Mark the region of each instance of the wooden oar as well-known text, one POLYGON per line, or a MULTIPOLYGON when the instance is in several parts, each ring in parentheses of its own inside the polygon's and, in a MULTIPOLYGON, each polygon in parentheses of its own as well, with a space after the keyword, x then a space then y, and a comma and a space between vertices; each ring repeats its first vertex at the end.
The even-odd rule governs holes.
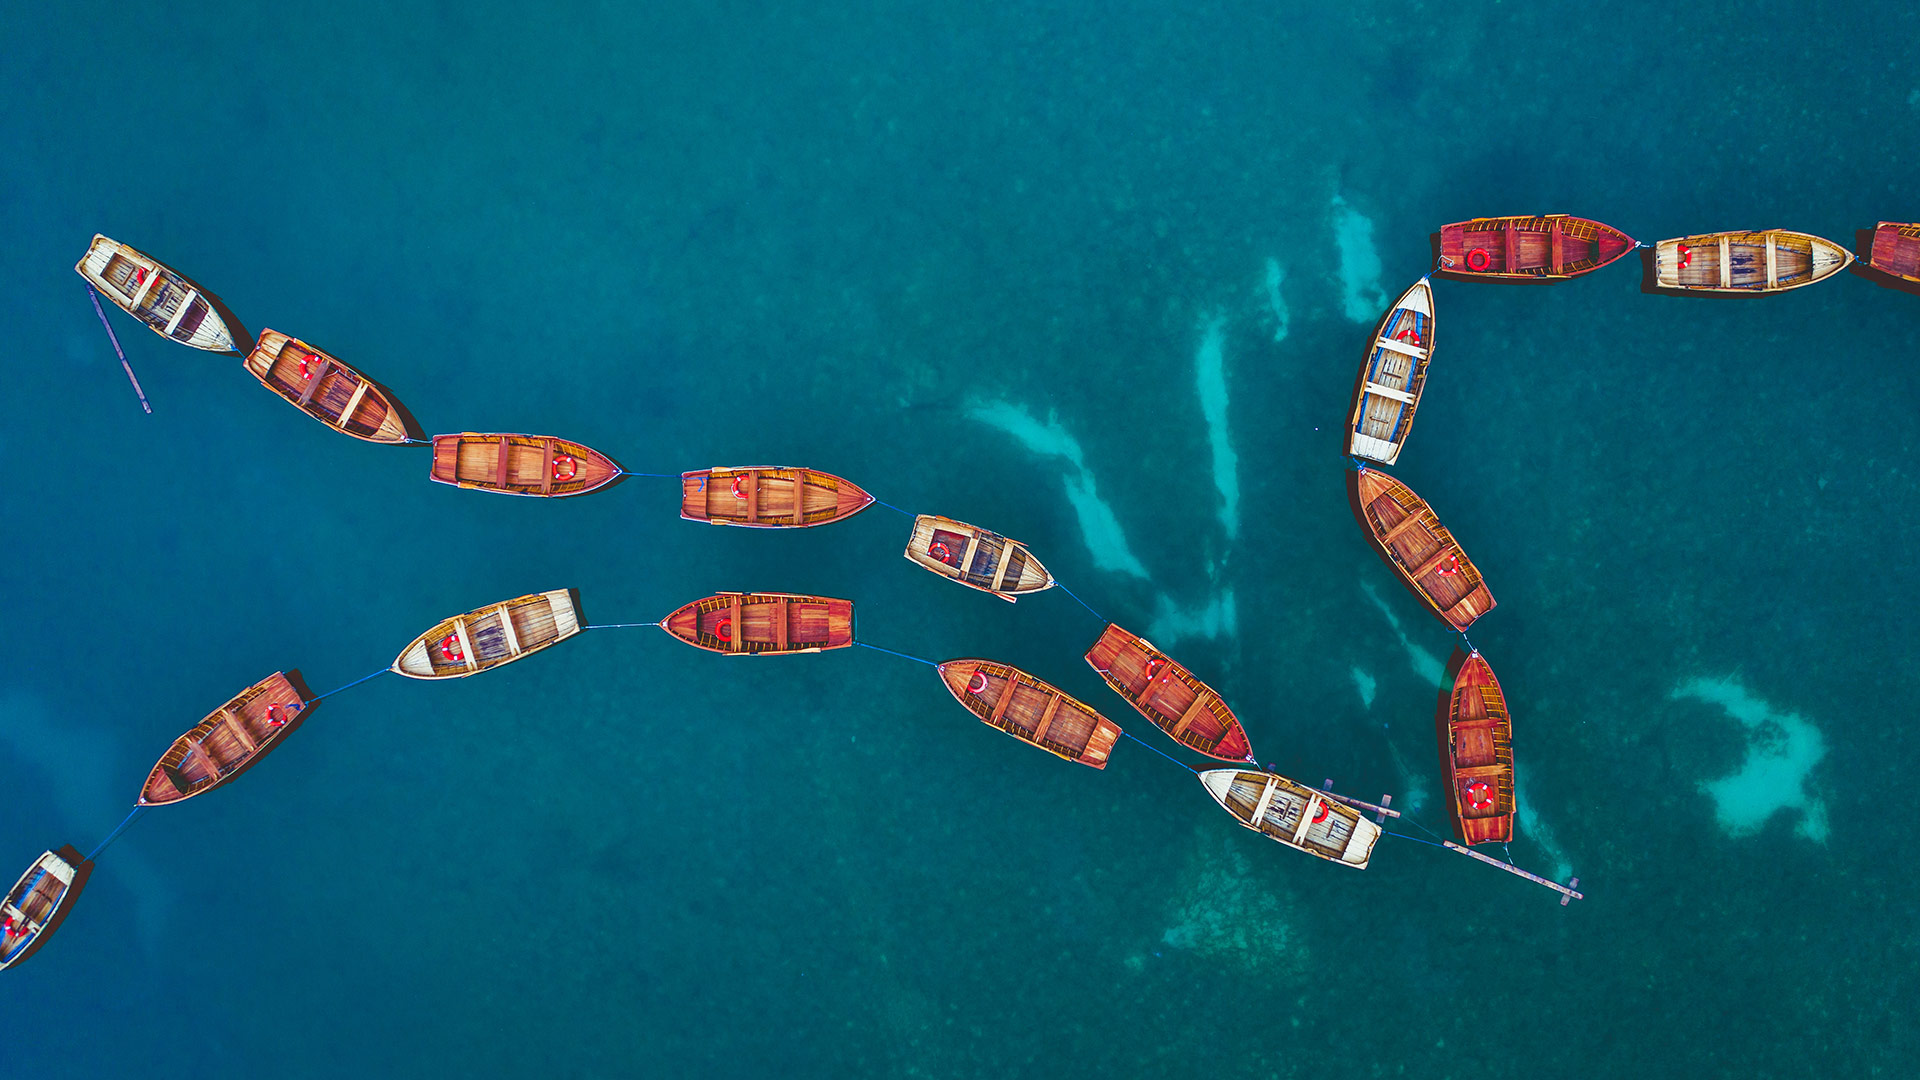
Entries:
POLYGON ((117 338, 98 301, 97 294, 89 282, 87 286, 96 313, 109 336, 115 351, 134 389, 145 412, 151 416, 152 410, 137 379, 125 357, 117 338))
POLYGON ((1483 854, 1451 841, 1444 841, 1443 846, 1551 889, 1562 894, 1561 906, 1567 906, 1572 899, 1584 899, 1584 895, 1576 890, 1579 879, 1575 877, 1570 879, 1569 885, 1562 885, 1483 854))

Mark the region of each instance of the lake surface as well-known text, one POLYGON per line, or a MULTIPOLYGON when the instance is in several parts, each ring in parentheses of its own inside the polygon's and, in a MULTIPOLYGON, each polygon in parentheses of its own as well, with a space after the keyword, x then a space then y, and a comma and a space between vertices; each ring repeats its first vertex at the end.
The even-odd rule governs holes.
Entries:
MULTIPOLYGON (((143 415, 71 267, 96 230, 144 249, 216 291, 246 326, 301 336, 388 385, 428 431, 523 431, 577 438, 642 473, 772 462, 831 470, 906 511, 945 514, 1020 538, 1099 615, 1151 636, 1234 703, 1262 760, 1445 830, 1432 722, 1438 673, 1458 639, 1420 609, 1367 546, 1346 504, 1341 426, 1371 323, 1431 262, 1430 233, 1469 216, 1567 210, 1640 238, 1784 226, 1854 245, 1854 230, 1920 217, 1920 17, 1911 5, 1380 4, 723 4, 16 8, 0 80, 0 220, 8 276, 4 591, 14 608, 0 685, 0 874, 63 842, 88 850, 119 821, 167 742, 248 683, 294 667, 320 692, 375 671, 440 618, 538 589, 577 588, 592 623, 643 622, 723 588, 852 597, 861 641, 932 660, 978 655, 1022 665, 1179 756, 1080 659, 1103 625, 1058 589, 1008 606, 906 564, 907 519, 880 505, 828 528, 773 533, 681 522, 675 481, 638 476, 585 499, 513 500, 428 483, 426 451, 360 444, 301 416, 223 357, 175 346, 108 310, 154 409, 143 415)), ((0 982, 11 1074, 259 1076, 1898 1076, 1920 1059, 1912 827, 1902 807, 1913 771, 1917 298, 1852 275, 1783 296, 1735 303, 1642 294, 1634 259, 1551 289, 1436 282, 1437 348, 1419 421, 1394 472, 1432 503, 1485 574, 1500 606, 1472 629, 1512 703, 1522 809, 1512 859, 1586 891, 1581 903, 1412 840, 1385 837, 1364 874, 1303 857, 1237 827, 1179 767, 1124 739, 1104 772, 1067 764, 976 723, 920 664, 864 649, 745 662, 692 651, 650 628, 596 631, 484 677, 435 685, 382 677, 325 701, 283 748, 226 790, 151 813, 111 847, 59 937, 0 982)))

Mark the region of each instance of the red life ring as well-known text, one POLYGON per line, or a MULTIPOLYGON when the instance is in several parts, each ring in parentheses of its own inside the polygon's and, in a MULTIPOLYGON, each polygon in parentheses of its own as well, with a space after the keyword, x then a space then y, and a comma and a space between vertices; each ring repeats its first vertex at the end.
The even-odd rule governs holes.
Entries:
POLYGON ((976 670, 968 684, 967 693, 976 695, 982 693, 988 686, 988 680, 984 672, 976 670))
POLYGON ((1692 252, 1690 247, 1684 244, 1677 244, 1678 260, 1678 268, 1683 269, 1690 267, 1692 252))
POLYGON ((145 267, 136 266, 133 271, 133 279, 135 284, 140 285, 145 283, 148 271, 145 267))
POLYGON ((1417 321, 1411 320, 1393 335, 1393 339, 1397 341, 1408 342, 1415 346, 1421 346, 1421 339, 1417 325, 1417 321))
POLYGON ((1474 780, 1466 784, 1463 791, 1470 809, 1477 811, 1489 809, 1495 806, 1495 800, 1492 787, 1483 780, 1474 780))
POLYGON ((303 379, 311 379, 311 374, 310 365, 317 359, 316 355, 309 353, 300 359, 300 371, 303 379))
POLYGON ((934 541, 929 545, 928 552, 931 557, 943 563, 947 563, 952 558, 952 552, 946 544, 940 541, 934 541))
POLYGON ((1148 681, 1152 681, 1169 662, 1165 657, 1155 655, 1148 658, 1145 664, 1145 676, 1148 681))
POLYGON ((716 625, 714 630, 715 636, 724 641, 731 641, 732 639, 730 618, 722 618, 716 625))
POLYGON ((439 641, 438 646, 443 658, 452 662, 460 663, 465 661, 465 656, 456 631, 447 635, 439 641))
POLYGON ((1460 572, 1457 552, 1456 554, 1450 555, 1448 565, 1441 566, 1436 568, 1436 572, 1442 576, 1457 576, 1460 572))
POLYGON ((1319 812, 1312 818, 1312 823, 1317 824, 1325 821, 1330 814, 1330 803, 1323 799, 1320 803, 1319 812))
POLYGON ((1483 248, 1473 248, 1467 255, 1466 260, 1468 268, 1477 272, 1485 272, 1491 265, 1491 255, 1483 248))
POLYGON ((577 461, 573 456, 555 456, 552 469, 553 479, 557 481, 567 481, 575 478, 578 472, 577 461), (563 463, 566 471, 562 473, 563 463))
POLYGON ((265 711, 265 719, 268 727, 277 727, 284 726, 291 718, 288 712, 288 706, 276 702, 268 705, 265 711), (274 714, 276 710, 281 710, 281 715, 277 719, 274 714))
POLYGON ((734 497, 743 500, 747 498, 747 493, 745 489, 747 478, 746 474, 739 474, 734 477, 732 483, 732 493, 734 497))

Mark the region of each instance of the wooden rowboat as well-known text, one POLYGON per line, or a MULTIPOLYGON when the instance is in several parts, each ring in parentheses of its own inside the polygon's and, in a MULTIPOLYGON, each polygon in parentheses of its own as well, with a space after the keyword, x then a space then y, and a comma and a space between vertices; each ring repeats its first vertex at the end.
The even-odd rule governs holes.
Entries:
POLYGON ((406 443, 410 437, 404 422, 385 393, 353 368, 299 340, 272 329, 265 329, 252 353, 243 362, 243 366, 267 388, 312 417, 351 436, 375 443, 406 443))
POLYGON ((1619 230, 1599 222, 1563 214, 1484 217, 1441 227, 1440 273, 1464 279, 1565 280, 1608 265, 1636 247, 1636 241, 1619 230))
POLYGON ((522 434, 464 432, 434 436, 430 480, 460 487, 528 497, 558 497, 585 494, 605 486, 621 474, 621 468, 609 457, 584 445, 553 437, 522 434))
POLYGON ((1432 288, 1424 276, 1395 303, 1377 328, 1356 382, 1350 418, 1349 454, 1392 465, 1410 431, 1424 384, 1434 342, 1434 310, 1432 288))
POLYGON ((1232 710, 1214 690, 1145 639, 1110 623, 1084 657, 1117 693, 1173 739, 1205 755, 1227 761, 1255 761, 1248 738, 1232 710))
POLYGON ((1439 751, 1448 794, 1447 804, 1457 837, 1465 844, 1512 841, 1513 832, 1515 775, 1510 718, 1499 682, 1478 650, 1466 654, 1454 653, 1452 691, 1441 694, 1437 719, 1439 751))
POLYGON ((1880 222, 1874 232, 1868 263, 1874 269, 1912 283, 1920 283, 1920 223, 1880 222))
POLYGON ((141 790, 138 803, 147 807, 179 802, 225 785, 267 754, 304 721, 314 704, 304 686, 296 683, 298 675, 277 672, 242 691, 174 741, 152 769, 141 790))
POLYGON ((823 471, 792 467, 755 466, 706 469, 683 473, 682 518, 711 524, 769 528, 810 527, 840 520, 858 513, 873 502, 873 497, 851 482, 823 471))
POLYGON ((1374 549, 1435 614, 1459 631, 1465 631, 1479 617, 1496 605, 1478 570, 1424 500, 1404 484, 1381 471, 1363 467, 1348 475, 1350 501, 1374 549))
POLYGON ((853 603, 849 600, 797 594, 724 592, 686 604, 672 612, 658 624, 675 637, 698 648, 726 655, 797 654, 844 648, 853 644, 853 603))
POLYGON ((942 576, 1013 603, 1020 595, 1047 590, 1056 583, 1050 573, 1018 542, 1001 535, 948 518, 925 514, 917 516, 904 554, 908 560, 942 576))
POLYGON ((396 673, 418 679, 461 678, 510 663, 571 637, 581 631, 574 597, 569 589, 531 594, 488 606, 443 621, 408 644, 389 669, 396 673))
POLYGON ((232 332, 202 289, 181 274, 129 246, 96 233, 86 253, 74 269, 103 296, 166 338, 212 352, 236 351, 232 332))
POLYGON ((69 845, 45 852, 27 870, 0 902, 0 971, 25 961, 41 948, 57 929, 77 900, 94 866, 69 845))
POLYGON ((1761 294, 1785 291, 1821 281, 1843 270, 1853 259, 1852 253, 1830 241, 1809 234, 1775 229, 1759 231, 1703 234, 1659 241, 1653 261, 1654 288, 1725 294, 1761 294))
POLYGON ((1243 769, 1217 769, 1198 772, 1198 777, 1214 799, 1244 826, 1285 845, 1338 864, 1364 870, 1381 829, 1357 810, 1276 773, 1243 769))
POLYGON ((1068 694, 1010 665, 979 659, 957 659, 938 665, 940 676, 954 698, 983 722, 1064 759, 1104 770, 1112 747, 1122 733, 1119 726, 1068 694))

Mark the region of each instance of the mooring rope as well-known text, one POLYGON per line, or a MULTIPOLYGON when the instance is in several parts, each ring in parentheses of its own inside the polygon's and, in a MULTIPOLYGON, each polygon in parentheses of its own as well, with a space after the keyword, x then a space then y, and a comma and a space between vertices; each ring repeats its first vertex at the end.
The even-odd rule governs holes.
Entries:
POLYGON ((652 622, 637 622, 635 623, 601 624, 594 624, 583 627, 582 630, 590 630, 620 628, 655 627, 660 629, 660 624, 652 622))
POLYGON ((617 471, 616 475, 621 476, 625 476, 659 478, 679 478, 682 474, 675 473, 671 474, 665 474, 649 472, 643 472, 627 470, 622 469, 617 471))
POLYGON ((1097 611, 1074 593, 1063 583, 1056 580, 1054 584, 1083 607, 1098 620, 1103 623, 1108 622, 1097 611))
POLYGON ((919 657, 859 641, 854 641, 853 644, 866 648, 922 663, 937 669, 940 665, 935 662, 919 657))
POLYGON ((85 861, 92 861, 118 838, 148 807, 137 804, 116 828, 85 857, 85 861))
POLYGON ((1387 835, 1399 838, 1406 839, 1446 850, 1444 844, 1423 839, 1409 834, 1397 832, 1389 829, 1382 828, 1382 832, 1387 835))
POLYGON ((1198 770, 1167 754, 1151 743, 1141 739, 1122 728, 1120 733, 1135 742, 1146 747, 1167 760, 1191 773, 1198 775, 1198 770))
POLYGON ((917 516, 883 500, 875 498, 874 502, 879 505, 886 507, 908 517, 913 518, 917 516))
POLYGON ((145 412, 151 416, 152 409, 126 358, 115 333, 100 304, 96 293, 89 282, 87 288, 97 315, 109 336, 115 351, 134 389, 145 412))
POLYGON ((384 667, 380 669, 337 688, 300 703, 301 708, 308 707, 324 699, 377 677, 388 673, 390 669, 384 667))

